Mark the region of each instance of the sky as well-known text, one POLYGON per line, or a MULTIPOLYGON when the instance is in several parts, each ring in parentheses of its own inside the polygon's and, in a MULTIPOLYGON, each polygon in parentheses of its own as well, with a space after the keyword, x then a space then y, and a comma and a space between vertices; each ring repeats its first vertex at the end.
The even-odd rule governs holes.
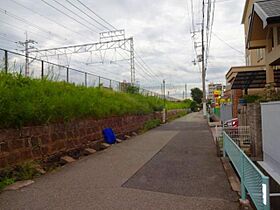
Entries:
MULTIPOLYGON (((160 92, 160 87, 163 79, 166 79, 167 89, 171 96, 181 98, 186 83, 189 97, 190 89, 194 87, 201 87, 201 74, 198 65, 194 65, 195 54, 193 41, 190 31, 199 30, 202 16, 201 10, 202 0, 193 0, 194 22, 195 29, 192 29, 191 0, 99 0, 79 0, 117 29, 124 29, 127 37, 133 37, 135 52, 144 62, 145 70, 140 66, 141 60, 136 61, 136 81, 143 87, 160 92)), ((0 48, 8 49, 13 51, 22 50, 22 46, 13 42, 24 41, 27 33, 28 38, 38 42, 33 46, 38 49, 42 49, 89 43, 99 42, 99 32, 106 31, 110 26, 84 7, 76 0, 0 0, 0 48), (73 6, 74 5, 81 9, 86 15, 73 6), (94 20, 103 23, 98 25, 94 20), (58 11, 51 6, 55 7, 64 13, 58 11)), ((241 20, 245 0, 216 0, 215 15, 211 42, 209 53, 207 73, 207 82, 220 82, 225 83, 225 73, 233 66, 244 65, 244 34, 241 20)), ((130 71, 129 56, 127 52, 119 49, 102 52, 97 52, 67 56, 40 58, 63 65, 69 65, 73 68, 90 72, 108 78, 120 81, 130 81, 130 71)), ((82 75, 73 75, 73 80, 80 80, 82 75)), ((198 33, 195 40, 199 41, 200 37, 198 33)), ((35 63, 30 65, 36 67, 35 63)), ((4 54, 0 51, 0 56, 4 54)))

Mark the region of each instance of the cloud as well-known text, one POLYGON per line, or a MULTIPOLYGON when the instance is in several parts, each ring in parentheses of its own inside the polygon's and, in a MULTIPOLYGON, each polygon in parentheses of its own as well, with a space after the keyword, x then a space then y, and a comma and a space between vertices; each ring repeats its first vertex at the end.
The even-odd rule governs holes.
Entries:
MULTIPOLYGON (((200 87, 201 77, 198 67, 193 65, 194 56, 193 45, 189 31, 190 23, 186 0, 158 0, 154 1, 146 0, 83 0, 81 1, 117 28, 125 29, 127 36, 133 36, 136 51, 150 68, 155 78, 151 79, 143 70, 136 66, 136 78, 145 86, 159 86, 162 79, 175 86, 181 86, 175 92, 181 94, 183 90, 182 85, 188 83, 200 87)), ((58 12, 41 1, 23 0, 1 0, 0 8, 19 16, 44 29, 43 31, 27 23, 21 22, 0 12, 0 35, 15 41, 23 41, 25 37, 24 30, 28 31, 28 36, 38 42, 37 48, 47 48, 84 43, 91 43, 99 41, 98 34, 91 31, 86 27, 58 12), (15 3, 19 3, 36 12, 35 13, 15 3)), ((216 4, 215 21, 213 31, 229 44, 242 51, 244 47, 244 35, 241 19, 244 4, 243 0, 221 2, 216 4)), ((229 69, 231 65, 244 65, 244 57, 212 35, 212 41, 209 60, 209 68, 207 72, 207 79, 213 81, 224 81, 224 75, 229 69)), ((130 76, 129 63, 125 61, 115 64, 99 65, 101 64, 88 65, 80 64, 89 60, 91 55, 71 56, 71 66, 79 68, 117 80, 129 80, 130 76)), ((196 25, 200 21, 201 11, 199 13, 200 1, 194 0, 196 25)), ((59 2, 71 9, 93 24, 93 21, 63 0, 59 2)), ((18 47, 11 42, 0 39, 0 47, 12 49, 18 47)), ((121 60, 120 56, 114 52, 107 52, 107 64, 112 60, 121 60)), ((53 1, 46 1, 69 14, 71 14, 53 1)), ((75 17, 93 30, 97 30, 86 22, 75 17)), ((69 0, 77 5, 79 5, 76 0, 69 0)), ((52 62, 58 62, 57 58, 53 58, 52 62)), ((94 54, 100 59, 100 54, 94 54)), ((95 18, 94 14, 88 13, 95 18)))

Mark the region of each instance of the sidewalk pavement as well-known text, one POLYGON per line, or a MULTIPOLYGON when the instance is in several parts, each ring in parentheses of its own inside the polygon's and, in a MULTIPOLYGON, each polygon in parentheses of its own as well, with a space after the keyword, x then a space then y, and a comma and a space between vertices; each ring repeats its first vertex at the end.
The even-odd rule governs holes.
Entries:
POLYGON ((220 161, 216 154, 212 136, 206 122, 200 113, 194 113, 157 128, 122 143, 113 146, 108 149, 69 164, 55 172, 50 173, 35 180, 34 184, 17 191, 6 191, 0 194, 0 210, 11 210, 24 209, 28 210, 59 209, 75 210, 92 209, 172 209, 205 210, 209 209, 218 210, 238 210, 238 197, 231 189, 220 161))

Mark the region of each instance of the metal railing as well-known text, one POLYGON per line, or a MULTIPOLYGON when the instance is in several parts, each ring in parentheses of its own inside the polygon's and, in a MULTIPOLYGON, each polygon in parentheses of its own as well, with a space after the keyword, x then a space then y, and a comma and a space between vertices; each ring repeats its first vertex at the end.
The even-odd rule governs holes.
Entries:
POLYGON ((270 210, 270 199, 269 182, 269 178, 263 174, 251 160, 247 156, 231 138, 224 130, 223 135, 223 147, 224 157, 227 155, 231 161, 235 168, 241 180, 241 199, 246 200, 247 191, 249 195, 255 206, 259 210, 270 210))
POLYGON ((251 142, 250 127, 248 126, 240 126, 236 127, 224 127, 223 129, 228 135, 238 146, 242 148, 246 147, 250 147, 251 146, 251 142))
MULTIPOLYGON (((129 83, 122 82, 100 76, 96 75, 92 73, 72 68, 36 58, 32 57, 28 57, 28 61, 32 61, 28 66, 28 76, 32 78, 39 79, 47 79, 55 81, 64 81, 69 83, 73 83, 77 85, 82 85, 88 87, 102 87, 111 89, 117 91, 125 92, 127 88, 132 85, 129 83)), ((26 57, 25 55, 0 48, 0 70, 4 71, 7 73, 12 73, 25 74, 26 68, 26 57)), ((160 98, 164 98, 165 97, 161 94, 145 89, 139 87, 139 93, 146 96, 152 96, 160 98)), ((166 100, 177 101, 175 98, 166 96, 166 100)))

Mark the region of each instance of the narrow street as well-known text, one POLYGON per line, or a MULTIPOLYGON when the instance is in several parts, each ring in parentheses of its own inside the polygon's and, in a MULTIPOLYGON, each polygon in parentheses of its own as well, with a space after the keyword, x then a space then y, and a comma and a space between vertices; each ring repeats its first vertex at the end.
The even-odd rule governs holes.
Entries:
POLYGON ((208 126, 201 113, 194 113, 179 119, 124 142, 70 164, 56 171, 36 179, 34 184, 19 191, 6 191, 0 195, 1 210, 27 209, 29 210, 38 209, 108 209, 190 209, 198 210, 213 209, 229 210, 238 209, 238 196, 231 189, 221 163, 215 152, 215 146, 208 126))

